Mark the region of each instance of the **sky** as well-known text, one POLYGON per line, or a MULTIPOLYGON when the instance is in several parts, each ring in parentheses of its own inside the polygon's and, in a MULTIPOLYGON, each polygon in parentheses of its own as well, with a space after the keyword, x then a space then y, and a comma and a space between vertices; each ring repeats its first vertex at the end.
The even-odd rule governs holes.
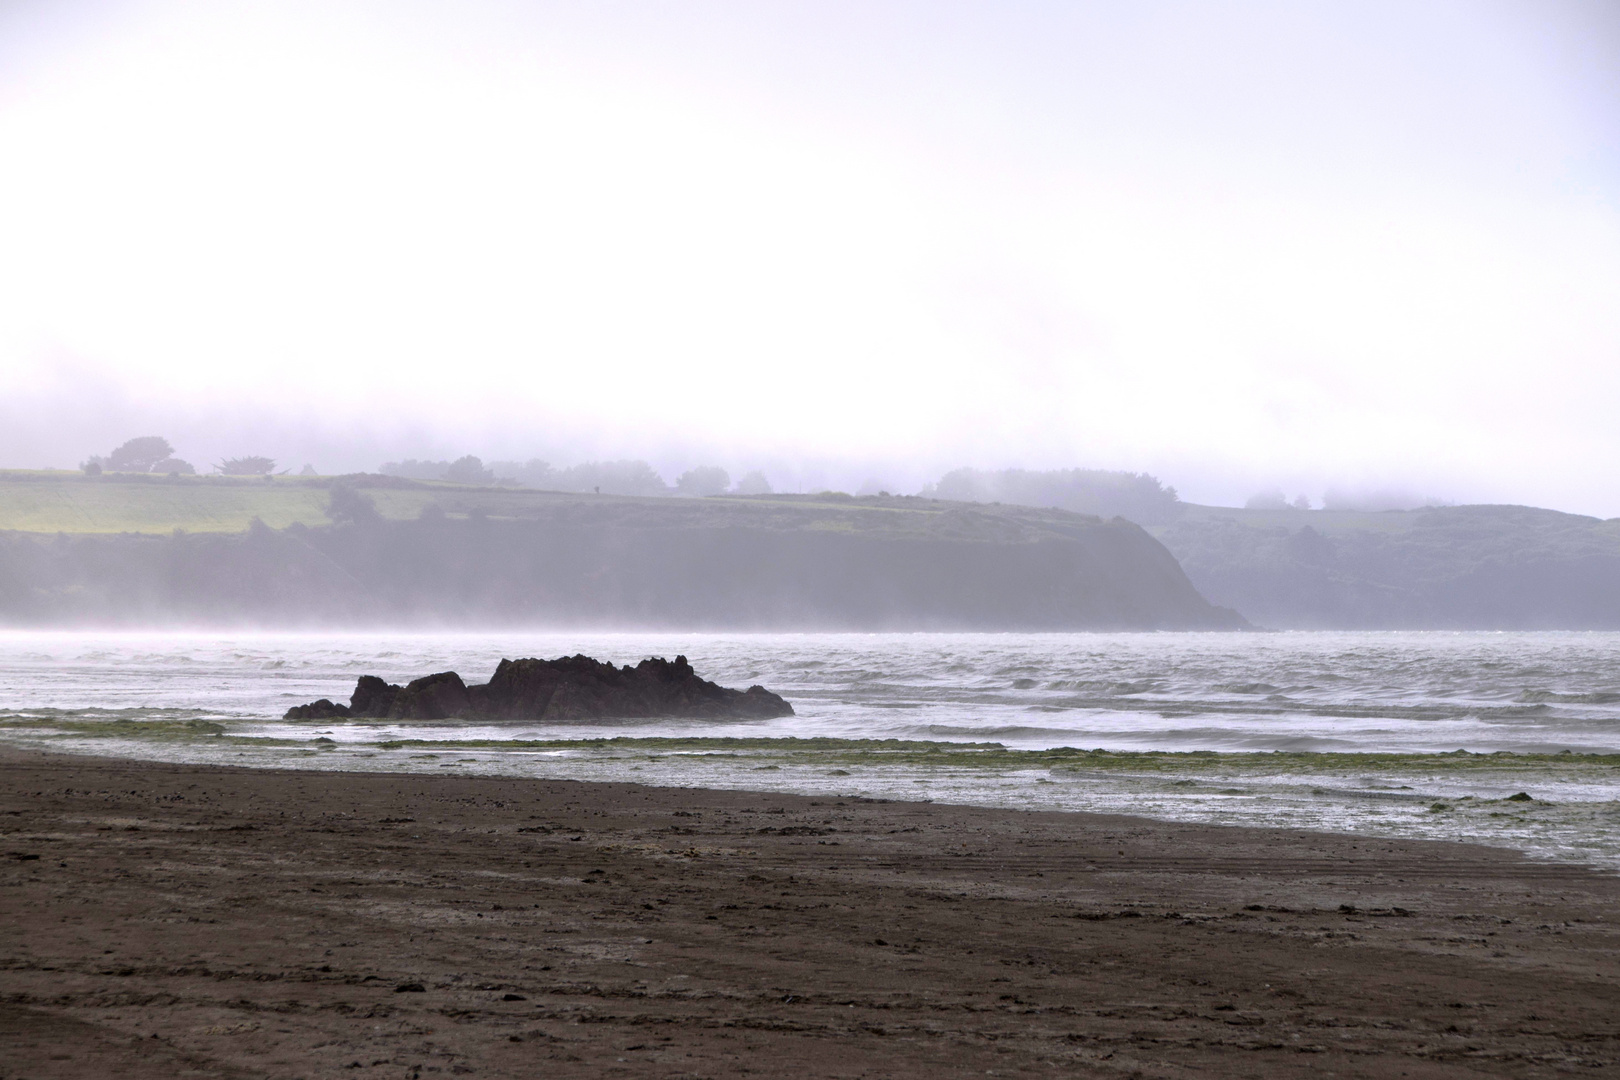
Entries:
POLYGON ((165 434, 197 466, 248 453, 339 473, 402 457, 647 458, 669 478, 695 464, 764 470, 781 488, 876 484, 911 491, 953 467, 1112 468, 1153 472, 1191 501, 1236 505, 1255 492, 1387 491, 1461 502, 1517 502, 1620 517, 1620 3, 1585 0, 1354 3, 815 2, 96 2, 11 0, 0 17, 0 467, 71 466, 136 434, 165 434))

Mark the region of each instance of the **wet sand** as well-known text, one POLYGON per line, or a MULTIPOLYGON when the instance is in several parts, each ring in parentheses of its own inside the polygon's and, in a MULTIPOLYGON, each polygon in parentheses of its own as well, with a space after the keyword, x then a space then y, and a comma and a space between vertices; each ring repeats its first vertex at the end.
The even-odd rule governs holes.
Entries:
POLYGON ((1620 1075, 1620 879, 1490 848, 1283 831, 1174 825, 1133 818, 624 785, 454 776, 240 770, 0 751, 0 1080, 95 1077, 1049 1076, 1422 1077, 1620 1075))

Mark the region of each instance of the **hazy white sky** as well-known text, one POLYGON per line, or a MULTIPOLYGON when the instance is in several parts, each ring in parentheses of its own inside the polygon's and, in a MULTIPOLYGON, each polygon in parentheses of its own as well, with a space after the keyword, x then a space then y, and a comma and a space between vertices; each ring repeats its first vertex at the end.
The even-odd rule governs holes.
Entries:
POLYGON ((385 456, 648 457, 668 471, 702 462, 912 487, 955 465, 1149 469, 1196 501, 1239 501, 1261 486, 1311 494, 1357 485, 1620 514, 1620 5, 1612 2, 944 3, 700 3, 68 3, 0 5, 0 465, 72 464, 131 435, 162 431, 200 466, 225 454, 262 453, 327 469, 372 468, 385 456))

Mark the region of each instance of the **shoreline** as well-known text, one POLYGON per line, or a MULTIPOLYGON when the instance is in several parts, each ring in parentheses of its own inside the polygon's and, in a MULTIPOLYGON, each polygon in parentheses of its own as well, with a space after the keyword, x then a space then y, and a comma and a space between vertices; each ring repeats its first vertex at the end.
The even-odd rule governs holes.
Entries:
POLYGON ((466 775, 520 779, 569 779, 693 789, 770 791, 808 796, 901 800, 996 808, 1135 815, 1169 823, 1282 828, 1380 838, 1450 841, 1514 850, 1535 859, 1620 873, 1620 835, 1612 818, 1620 780, 1620 755, 1500 752, 1355 752, 1020 749, 997 743, 811 736, 615 736, 488 739, 442 726, 432 737, 356 739, 354 731, 337 726, 298 725, 298 736, 235 733, 224 725, 200 720, 43 720, 7 722, 0 740, 23 749, 183 764, 429 775, 448 769, 466 775))
POLYGON ((420 1076, 432 1074, 733 1076, 790 1071, 801 1076, 1144 1075, 1537 1076, 1620 1066, 1620 879, 1491 847, 1091 814, 587 781, 170 764, 0 748, 0 887, 8 911, 0 988, 2 1076, 420 1076))

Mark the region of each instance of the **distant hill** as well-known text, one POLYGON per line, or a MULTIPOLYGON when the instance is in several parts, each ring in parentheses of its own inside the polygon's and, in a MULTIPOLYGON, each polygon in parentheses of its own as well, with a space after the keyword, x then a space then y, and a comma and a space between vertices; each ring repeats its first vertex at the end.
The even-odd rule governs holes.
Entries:
POLYGON ((1274 628, 1395 629, 1620 629, 1620 519, 1605 520, 1528 507, 1479 505, 1376 512, 1234 509, 1186 505, 1180 520, 1150 529, 1176 556, 1194 584, 1213 603, 1233 607, 1257 624, 1274 628))
POLYGON ((1205 602, 1164 547, 1136 525, 1054 510, 966 505, 914 497, 776 496, 668 499, 501 489, 375 476, 230 481, 207 477, 115 479, 64 474, 0 474, 0 556, 0 621, 13 625, 228 623, 286 626, 403 625, 517 625, 739 629, 1209 629, 1242 627, 1241 617, 1205 602))

